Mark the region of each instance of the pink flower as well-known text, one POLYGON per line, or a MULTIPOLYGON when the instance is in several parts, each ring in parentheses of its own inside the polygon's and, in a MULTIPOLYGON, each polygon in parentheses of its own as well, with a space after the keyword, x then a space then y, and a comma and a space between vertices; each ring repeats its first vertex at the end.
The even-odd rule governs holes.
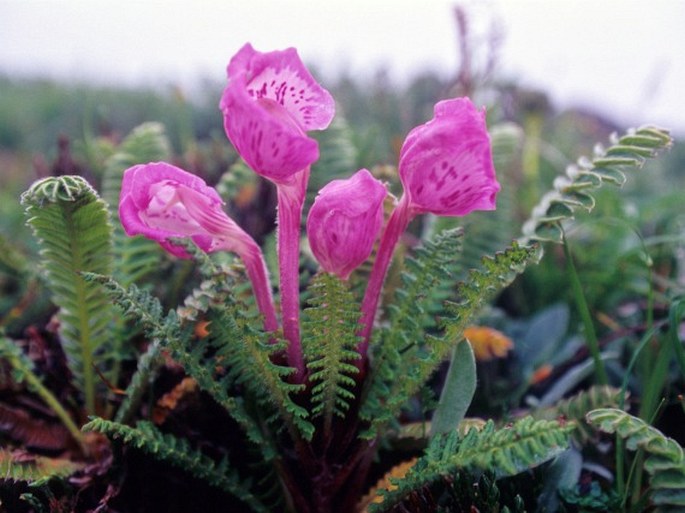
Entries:
POLYGON ((400 153, 399 174, 411 207, 417 213, 431 213, 444 216, 463 216, 474 210, 493 210, 495 206, 495 197, 500 188, 495 176, 490 141, 485 122, 485 112, 477 110, 467 97, 438 102, 434 109, 434 118, 426 123, 413 129, 407 136, 400 153))
POLYGON ((323 269, 327 272, 335 274, 342 279, 347 279, 352 271, 369 257, 383 222, 383 202, 387 192, 385 186, 373 177, 368 170, 362 169, 346 180, 335 180, 329 183, 320 190, 310 211, 307 222, 307 233, 312 252, 323 269))
POLYGON ((404 193, 392 214, 383 233, 362 304, 361 331, 362 342, 359 348, 363 365, 383 284, 397 242, 413 218, 418 214, 427 213, 444 216, 464 216, 474 210, 491 210, 495 208, 495 198, 500 186, 496 179, 492 158, 490 141, 485 122, 485 112, 477 110, 468 98, 457 98, 440 102, 435 106, 433 119, 413 129, 408 135, 400 152, 399 171, 400 179, 404 187, 404 193))
POLYGON ((288 183, 291 176, 307 167, 319 158, 318 143, 304 133, 310 130, 322 130, 328 126, 334 115, 334 102, 330 94, 317 83, 303 64, 294 48, 266 53, 256 52, 248 42, 231 60, 227 69, 229 82, 223 94, 220 105, 224 115, 224 125, 226 133, 240 155, 254 171, 277 183, 288 183))
POLYGON ((186 252, 181 248, 170 243, 169 239, 175 237, 190 237, 204 252, 212 252, 220 250, 238 251, 247 236, 239 226, 224 213, 222 200, 216 191, 210 187, 200 178, 163 162, 133 166, 125 171, 121 191, 119 213, 122 224, 127 234, 131 236, 141 234, 148 238, 157 242, 169 252, 181 258, 188 258, 186 252))
POLYGON ((172 165, 162 162, 132 166, 124 172, 119 207, 119 216, 125 232, 130 236, 140 234, 159 243, 167 251, 181 258, 189 257, 183 249, 171 243, 169 238, 190 237, 204 252, 229 251, 237 253, 242 259, 254 289, 258 306, 264 317, 266 331, 273 331, 278 327, 265 265, 261 251, 256 242, 233 221, 223 210, 223 202, 217 192, 200 178, 172 165))

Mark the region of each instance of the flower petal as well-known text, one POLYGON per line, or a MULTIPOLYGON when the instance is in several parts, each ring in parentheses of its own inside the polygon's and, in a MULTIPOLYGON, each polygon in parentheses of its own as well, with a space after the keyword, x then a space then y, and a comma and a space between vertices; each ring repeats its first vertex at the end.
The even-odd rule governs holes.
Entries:
POLYGON ((230 62, 227 70, 229 80, 243 74, 246 91, 252 99, 267 98, 282 106, 297 123, 303 131, 326 129, 333 118, 335 109, 333 97, 318 84, 304 65, 295 48, 265 53, 258 52, 247 42, 230 62))
POLYGON ((500 186, 496 179, 492 158, 490 141, 485 122, 485 112, 477 110, 467 98, 459 98, 440 102, 436 105, 434 119, 413 129, 408 135, 400 153, 399 174, 413 209, 419 213, 429 212, 437 215, 462 216, 474 210, 491 210, 495 208, 495 198, 500 186))

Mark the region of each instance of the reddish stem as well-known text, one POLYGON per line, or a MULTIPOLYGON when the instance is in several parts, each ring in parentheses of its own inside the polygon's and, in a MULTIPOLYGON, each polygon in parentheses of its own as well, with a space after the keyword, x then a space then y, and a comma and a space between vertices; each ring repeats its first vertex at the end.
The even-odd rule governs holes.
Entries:
POLYGON ((268 332, 272 332, 278 330, 278 322, 272 296, 268 273, 262 252, 258 245, 253 240, 250 244, 246 244, 245 250, 242 251, 240 256, 245 266, 248 277, 250 279, 258 307, 264 318, 264 329, 268 332))
POLYGON ((299 327, 299 251, 301 218, 307 183, 310 171, 308 167, 295 175, 292 181, 286 184, 277 184, 278 212, 277 218, 278 222, 277 244, 278 252, 280 283, 281 307, 284 336, 288 342, 287 355, 289 365, 296 369, 296 381, 301 382, 304 378, 304 362, 301 347, 299 327))
POLYGON ((362 339, 358 347, 361 358, 357 364, 363 372, 365 361, 374 321, 383 285, 395 247, 400 237, 415 215, 409 207, 409 202, 405 194, 393 212, 382 235, 380 243, 361 307, 362 315, 360 322, 362 326, 359 333, 362 339))

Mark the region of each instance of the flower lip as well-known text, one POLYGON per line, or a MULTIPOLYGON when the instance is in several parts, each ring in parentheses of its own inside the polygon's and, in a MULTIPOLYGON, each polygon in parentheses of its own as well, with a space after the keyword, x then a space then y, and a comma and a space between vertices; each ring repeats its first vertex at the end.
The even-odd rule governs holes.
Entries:
POLYGON ((295 49, 263 53, 255 51, 248 42, 232 59, 228 66, 228 84, 222 96, 220 107, 224 115, 224 127, 227 135, 242 157, 254 171, 277 183, 287 183, 292 175, 310 165, 319 158, 318 143, 306 135, 306 131, 323 129, 328 126, 334 114, 334 102, 330 94, 316 82, 300 60, 295 49))
POLYGON ((408 135, 400 153, 399 174, 413 211, 417 213, 429 212, 437 215, 462 216, 474 210, 491 210, 495 208, 495 199, 500 186, 496 179, 492 158, 490 141, 485 122, 485 112, 477 110, 467 97, 438 102, 435 107, 433 119, 413 129, 408 135))

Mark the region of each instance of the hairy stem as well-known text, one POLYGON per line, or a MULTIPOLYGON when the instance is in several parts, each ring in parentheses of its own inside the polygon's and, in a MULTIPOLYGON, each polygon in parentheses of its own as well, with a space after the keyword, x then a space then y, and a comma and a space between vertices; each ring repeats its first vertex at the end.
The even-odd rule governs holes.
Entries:
POLYGON ((296 381, 302 381, 304 376, 304 363, 301 346, 299 323, 299 251, 301 218, 307 183, 310 171, 308 167, 295 175, 293 181, 287 184, 277 184, 278 210, 277 218, 278 222, 277 242, 279 266, 282 320, 284 336, 288 342, 287 356, 289 365, 296 369, 296 381))
POLYGON ((374 321, 384 281, 390 264, 395 247, 401 236, 414 216, 409 207, 409 202, 406 195, 401 198, 392 214, 382 235, 380 243, 363 300, 361 308, 362 314, 360 321, 362 326, 360 331, 361 341, 358 347, 361 358, 358 362, 358 367, 363 368, 365 361, 374 321))

